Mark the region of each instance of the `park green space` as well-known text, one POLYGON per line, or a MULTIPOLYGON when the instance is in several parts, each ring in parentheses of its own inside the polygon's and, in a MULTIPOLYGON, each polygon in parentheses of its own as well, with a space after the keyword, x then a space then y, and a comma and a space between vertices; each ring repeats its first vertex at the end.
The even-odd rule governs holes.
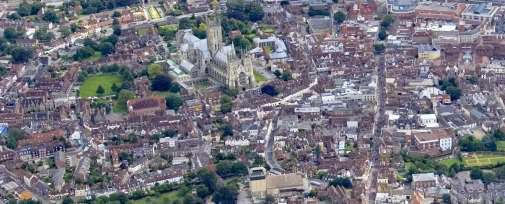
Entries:
POLYGON ((121 76, 114 74, 100 74, 96 75, 89 75, 80 87, 80 97, 88 97, 97 96, 96 91, 99 86, 103 87, 105 91, 104 95, 110 95, 112 92, 111 88, 114 83, 118 86, 121 86, 122 80, 121 76))
MULTIPOLYGON (((477 153, 475 154, 470 154, 463 157, 463 165, 470 168, 473 167, 487 167, 494 166, 501 163, 505 163, 505 155, 496 154, 488 153, 477 153)), ((454 164, 460 162, 456 159, 446 159, 438 161, 440 162, 440 163, 445 165, 445 166, 449 167, 454 164)))
POLYGON ((261 83, 265 81, 267 81, 267 79, 264 75, 259 72, 255 70, 253 70, 253 72, 255 79, 257 83, 261 83))
POLYGON ((177 191, 171 191, 173 192, 163 193, 156 197, 150 196, 143 198, 139 200, 134 200, 128 201, 128 204, 157 204, 174 203, 178 200, 180 199, 177 194, 177 191))
POLYGON ((93 62, 95 62, 101 59, 102 57, 102 53, 98 51, 96 51, 93 55, 86 59, 87 60, 93 62))
POLYGON ((497 151, 504 152, 505 152, 505 141, 497 141, 495 142, 496 144, 497 151))
POLYGON ((463 164, 467 167, 481 167, 490 166, 505 162, 505 155, 489 154, 473 154, 463 158, 463 164))

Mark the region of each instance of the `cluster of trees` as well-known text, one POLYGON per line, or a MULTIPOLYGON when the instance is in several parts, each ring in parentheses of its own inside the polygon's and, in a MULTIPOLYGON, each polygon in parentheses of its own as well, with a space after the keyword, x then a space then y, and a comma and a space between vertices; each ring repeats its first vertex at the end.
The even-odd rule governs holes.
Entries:
POLYGON ((310 7, 308 13, 309 16, 330 16, 330 11, 326 9, 322 9, 310 7))
POLYGON ((46 11, 45 9, 44 15, 42 17, 43 20, 49 22, 54 23, 58 23, 60 21, 60 17, 58 15, 55 11, 51 9, 47 9, 46 11))
POLYGON ((92 203, 100 204, 111 203, 119 203, 124 204, 128 202, 128 200, 138 200, 143 198, 156 197, 164 193, 168 193, 177 190, 176 194, 176 200, 171 200, 172 202, 185 203, 203 203, 208 197, 212 195, 212 201, 216 203, 236 203, 238 192, 238 187, 236 183, 223 184, 219 182, 218 177, 215 172, 210 171, 207 169, 201 169, 195 173, 191 173, 185 176, 185 180, 180 184, 173 183, 157 184, 151 189, 146 191, 140 190, 128 194, 122 193, 115 193, 108 196, 102 196, 89 201, 92 203), (196 192, 196 195, 191 194, 193 188, 196 192))
POLYGON ((248 21, 255 22, 260 21, 263 19, 264 15, 263 7, 258 3, 253 1, 237 0, 231 0, 227 1, 227 13, 226 13, 229 18, 232 18, 243 21, 248 21))
POLYGON ((23 47, 16 45, 16 40, 19 39, 24 36, 25 32, 26 31, 22 29, 18 29, 11 27, 4 29, 4 36, 0 38, 0 53, 3 55, 7 54, 12 56, 12 62, 15 63, 23 63, 27 62, 33 57, 33 53, 32 49, 25 47, 23 47))
POLYGON ((226 178, 238 176, 243 176, 247 174, 248 173, 247 166, 242 163, 242 162, 234 160, 222 160, 217 163, 216 168, 216 173, 223 178, 226 178))
POLYGON ((172 81, 172 80, 168 75, 164 74, 163 68, 158 64, 152 64, 147 67, 147 73, 146 73, 151 80, 151 91, 158 91, 163 92, 167 91, 169 92, 165 98, 167 108, 177 111, 183 104, 183 99, 178 93, 180 92, 181 88, 179 84, 172 81))
POLYGON ((32 15, 37 15, 40 10, 41 10, 43 6, 41 2, 38 2, 36 1, 32 3, 28 3, 25 1, 19 4, 19 5, 16 9, 16 13, 20 16, 22 17, 32 15))
POLYGON ((0 66, 0 77, 1 77, 5 76, 8 72, 7 68, 3 66, 0 66))
POLYGON ((348 177, 338 177, 330 181, 329 185, 334 186, 341 186, 345 188, 350 189, 352 188, 352 182, 350 178, 348 177))
POLYGON ((34 34, 34 37, 38 40, 44 42, 49 42, 55 38, 54 33, 51 32, 46 29, 48 28, 41 28, 37 30, 36 30, 34 34))
POLYGON ((80 61, 88 58, 96 54, 95 53, 95 52, 99 52, 103 55, 108 55, 114 52, 115 46, 118 40, 117 36, 113 34, 113 35, 110 36, 106 38, 101 39, 100 42, 96 42, 93 40, 89 38, 84 39, 83 44, 84 46, 78 49, 74 55, 74 60, 80 61))
POLYGON ((89 0, 87 1, 72 1, 68 3, 68 4, 64 6, 65 8, 69 9, 78 5, 79 3, 82 8, 82 14, 91 14, 100 12, 106 10, 111 10, 115 8, 128 6, 140 2, 137 0, 89 0))
POLYGON ((194 35, 199 38, 202 39, 206 38, 207 36, 206 29, 207 31, 207 26, 202 18, 193 16, 188 18, 183 18, 179 20, 178 28, 181 29, 191 29, 194 35))
POLYGON ((485 136, 481 139, 482 140, 477 139, 471 135, 466 135, 461 138, 458 143, 462 151, 470 152, 479 151, 496 151, 497 147, 496 142, 499 141, 505 141, 505 133, 499 130, 485 136))
POLYGON ((378 34, 378 39, 381 40, 385 40, 387 37, 387 30, 394 22, 394 18, 390 15, 386 15, 383 19, 380 25, 381 25, 378 34))
POLYGON ((158 32, 159 33, 161 37, 162 36, 165 41, 166 42, 168 43, 174 40, 179 27, 170 25, 166 25, 164 26, 157 26, 158 32))
POLYGON ((486 184, 497 180, 496 176, 494 172, 485 172, 478 168, 473 168, 470 172, 470 177, 473 179, 480 179, 486 184))
POLYGON ((455 78, 450 78, 448 79, 439 81, 439 85, 440 89, 446 91, 447 93, 451 98, 451 100, 455 100, 459 99, 462 93, 460 88, 458 88, 458 84, 456 82, 455 78))
POLYGON ((273 73, 277 78, 285 81, 289 81, 289 80, 293 79, 292 74, 289 70, 286 70, 282 72, 278 71, 280 70, 275 70, 273 73))
POLYGON ((277 96, 278 94, 278 92, 275 86, 268 84, 261 87, 261 90, 262 94, 265 94, 269 95, 273 97, 273 96, 277 96))
POLYGON ((376 54, 380 54, 384 52, 385 50, 385 45, 383 44, 374 44, 374 53, 376 54))
POLYGON ((15 149, 17 146, 17 141, 18 141, 24 138, 26 133, 23 130, 15 128, 10 128, 8 131, 7 137, 5 139, 5 144, 8 148, 13 149, 15 149))
POLYGON ((224 95, 221 97, 220 104, 221 104, 220 108, 221 112, 225 114, 231 112, 232 110, 233 102, 232 97, 228 96, 229 95, 224 95))
POLYGON ((456 173, 465 169, 462 162, 457 162, 449 167, 432 159, 427 156, 420 156, 410 155, 402 151, 401 155, 407 167, 406 178, 407 182, 412 181, 412 174, 434 172, 439 175, 442 174, 449 176, 454 176, 456 173))
POLYGON ((340 24, 345 21, 347 17, 345 13, 341 11, 337 11, 334 15, 334 21, 339 24, 340 24))

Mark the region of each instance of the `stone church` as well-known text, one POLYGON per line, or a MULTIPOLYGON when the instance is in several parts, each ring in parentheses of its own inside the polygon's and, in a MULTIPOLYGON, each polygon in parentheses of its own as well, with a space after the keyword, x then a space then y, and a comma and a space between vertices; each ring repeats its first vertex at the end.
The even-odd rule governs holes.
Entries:
POLYGON ((190 72, 192 77, 208 77, 222 84, 226 87, 232 89, 244 90, 255 86, 255 80, 253 72, 252 56, 247 53, 237 56, 235 48, 233 44, 224 46, 221 22, 218 14, 211 15, 206 18, 207 30, 207 39, 200 39, 193 34, 191 30, 182 30, 178 32, 176 37, 177 41, 177 46, 181 62, 188 67, 192 67, 190 72))

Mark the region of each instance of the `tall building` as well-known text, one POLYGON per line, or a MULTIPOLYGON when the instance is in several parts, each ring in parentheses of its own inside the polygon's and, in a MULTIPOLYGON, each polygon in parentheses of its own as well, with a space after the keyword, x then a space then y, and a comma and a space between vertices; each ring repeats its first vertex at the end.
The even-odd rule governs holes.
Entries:
POLYGON ((244 90, 255 86, 255 81, 253 73, 252 56, 247 53, 242 53, 240 57, 236 53, 234 45, 224 45, 221 23, 218 13, 206 17, 207 31, 207 39, 200 39, 193 34, 191 30, 182 30, 177 33, 177 42, 181 63, 187 64, 190 63, 192 68, 191 73, 192 77, 208 77, 222 84, 228 88, 244 90))

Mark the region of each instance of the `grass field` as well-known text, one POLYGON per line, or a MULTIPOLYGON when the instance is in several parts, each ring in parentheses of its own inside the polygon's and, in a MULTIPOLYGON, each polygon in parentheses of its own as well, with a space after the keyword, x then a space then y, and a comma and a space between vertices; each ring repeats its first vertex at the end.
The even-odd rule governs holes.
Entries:
POLYGON ((128 204, 158 204, 173 203, 179 200, 177 195, 177 191, 173 191, 175 192, 171 192, 163 194, 157 197, 148 197, 138 200, 136 200, 128 201, 128 204))
POLYGON ((86 59, 87 60, 93 62, 95 62, 101 59, 102 57, 102 53, 97 51, 98 52, 93 53, 95 54, 86 59))
POLYGON ((80 87, 80 97, 85 97, 96 96, 96 92, 97 88, 101 85, 105 90, 105 94, 103 95, 108 95, 112 94, 111 87, 115 82, 117 86, 121 86, 122 80, 122 79, 119 75, 107 74, 101 74, 99 75, 92 75, 88 76, 88 77, 80 87))
POLYGON ((446 159, 439 161, 439 162, 447 167, 451 167, 453 164, 458 163, 458 160, 456 159, 446 159))
POLYGON ((496 141, 496 143, 497 151, 504 152, 505 152, 505 141, 496 141))
POLYGON ((472 154, 463 158, 463 162, 466 167, 479 167, 493 165, 500 163, 505 163, 505 155, 487 154, 472 154))
POLYGON ((265 81, 267 81, 267 79, 264 75, 259 72, 258 72, 255 70, 253 70, 253 72, 255 79, 257 83, 261 83, 265 81))

